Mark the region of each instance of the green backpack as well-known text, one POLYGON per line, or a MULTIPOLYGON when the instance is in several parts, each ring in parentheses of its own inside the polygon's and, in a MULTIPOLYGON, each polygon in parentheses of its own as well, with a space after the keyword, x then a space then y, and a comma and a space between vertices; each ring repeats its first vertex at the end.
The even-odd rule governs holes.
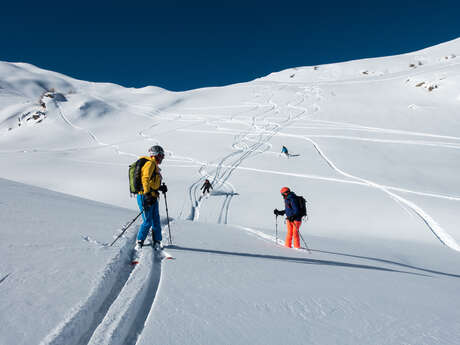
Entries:
POLYGON ((133 194, 138 194, 139 192, 143 192, 143 188, 141 178, 141 174, 142 168, 144 165, 148 160, 145 158, 140 158, 129 166, 129 183, 130 193, 133 194))

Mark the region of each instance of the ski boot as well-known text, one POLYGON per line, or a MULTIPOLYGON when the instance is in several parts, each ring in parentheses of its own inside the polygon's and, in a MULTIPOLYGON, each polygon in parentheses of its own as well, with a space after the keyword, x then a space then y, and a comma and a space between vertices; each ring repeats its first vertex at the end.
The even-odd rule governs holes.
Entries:
POLYGON ((163 248, 161 244, 161 241, 154 241, 153 246, 154 250, 158 251, 162 249, 163 248))

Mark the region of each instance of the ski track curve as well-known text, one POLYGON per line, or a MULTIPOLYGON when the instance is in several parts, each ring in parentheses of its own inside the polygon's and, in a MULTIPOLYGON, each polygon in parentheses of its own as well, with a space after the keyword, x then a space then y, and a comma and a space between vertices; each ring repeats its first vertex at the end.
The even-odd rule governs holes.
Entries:
MULTIPOLYGON (((235 136, 234 148, 238 148, 241 150, 232 153, 223 158, 217 165, 213 179, 224 183, 230 176, 234 170, 238 168, 242 161, 277 134, 303 139, 309 142, 332 170, 339 174, 348 178, 357 183, 381 190, 397 203, 401 208, 411 216, 415 214, 421 219, 440 242, 453 250, 460 251, 460 247, 454 239, 426 212, 416 204, 396 194, 391 190, 454 200, 459 198, 429 193, 425 193, 394 187, 385 186, 374 182, 348 173, 338 168, 325 154, 312 138, 319 137, 333 137, 338 139, 359 140, 355 137, 314 135, 309 136, 293 135, 281 133, 281 129, 286 128, 288 124, 301 118, 301 115, 311 113, 307 107, 301 106, 308 97, 307 92, 318 100, 322 100, 321 89, 316 86, 303 86, 302 99, 294 104, 288 101, 284 107, 299 111, 301 112, 294 117, 288 113, 285 120, 277 123, 275 128, 270 128, 266 125, 262 127, 256 125, 256 117, 252 117, 251 127, 235 136), (225 162, 239 154, 238 158, 231 165, 225 162), (258 137, 258 140, 252 139, 251 136, 258 137), (256 143, 249 145, 249 140, 256 143)), ((328 121, 312 120, 332 127, 389 134, 399 134, 457 141, 459 137, 439 135, 435 134, 378 128, 353 124, 328 121)), ((358 138, 363 140, 399 144, 422 145, 455 149, 460 148, 457 142, 435 142, 415 140, 391 140, 358 138)), ((273 101, 273 91, 266 103, 272 106, 269 111, 279 113, 281 107, 273 101)), ((192 206, 192 213, 194 213, 194 205, 198 206, 200 202, 193 198, 193 186, 200 182, 200 178, 190 189, 190 195, 192 206)), ((218 221, 221 222, 224 217, 222 210, 227 208, 228 198, 224 199, 218 221)), ((319 105, 314 102, 310 105, 315 113, 320 110, 319 105)), ((283 85, 289 87, 293 85, 285 83, 279 83, 281 91, 283 85)), ((339 182, 352 183, 349 181, 341 181, 339 182)), ((196 219, 196 215, 194 215, 191 219, 196 219)))
POLYGON ((132 157, 137 157, 137 155, 133 154, 134 153, 124 152, 119 150, 119 145, 117 144, 110 144, 101 142, 93 132, 87 129, 74 125, 65 115, 61 107, 58 103, 57 101, 54 101, 56 107, 61 117, 64 121, 66 123, 73 129, 86 132, 94 142, 95 142, 102 147, 109 147, 113 148, 118 155, 126 155, 132 157))
MULTIPOLYGON (((289 176, 309 179, 340 183, 360 185, 363 186, 369 186, 368 184, 360 181, 343 179, 332 177, 322 176, 309 174, 305 174, 285 172, 278 171, 274 170, 262 169, 247 167, 238 167, 235 169, 250 171, 279 175, 289 176)), ((385 185, 380 185, 389 190, 411 194, 454 201, 460 201, 460 196, 455 196, 422 192, 418 191, 411 190, 398 187, 385 185)))
MULTIPOLYGON (((388 187, 360 177, 347 173, 336 166, 324 153, 316 142, 310 138, 314 136, 290 135, 286 135, 288 136, 300 138, 310 142, 319 155, 323 158, 330 168, 341 175, 375 188, 380 190, 385 193, 397 203, 401 206, 404 211, 411 215, 409 209, 421 219, 440 242, 453 250, 460 251, 460 247, 456 241, 426 212, 414 203, 390 191, 388 187)), ((415 135, 433 138, 438 138, 454 140, 460 140, 458 137, 435 135, 435 134, 393 130, 383 130, 379 128, 346 124, 355 129, 359 128, 389 133, 393 133, 415 135)), ((302 110, 307 113, 309 109, 296 105, 288 104, 287 106, 294 109, 302 110)), ((317 97, 320 97, 320 91, 318 87, 315 87, 317 97)), ((314 104, 316 112, 320 109, 318 105, 314 104)), ((329 122, 329 124, 340 125, 340 123, 329 122)), ((455 144, 451 145, 457 148, 455 144)), ((299 104, 303 102, 302 100, 299 104)))
POLYGON ((404 205, 403 208, 407 207, 413 211, 427 226, 440 242, 452 249, 460 252, 460 247, 456 241, 426 212, 414 203, 392 192, 384 186, 366 179, 352 175, 338 168, 324 153, 315 141, 308 137, 302 137, 306 140, 311 143, 320 156, 321 156, 332 169, 342 175, 347 177, 364 183, 370 186, 380 190, 388 195, 398 203, 404 205))
POLYGON ((310 138, 319 138, 334 139, 349 140, 370 142, 390 144, 395 144, 414 145, 434 147, 456 149, 460 149, 460 144, 452 144, 444 142, 417 141, 405 140, 376 139, 350 136, 330 135, 324 135, 318 134, 320 135, 309 135, 310 138))
POLYGON ((108 144, 102 143, 91 131, 75 125, 66 117, 61 107, 58 102, 55 99, 53 102, 60 115, 60 116, 67 125, 73 129, 86 132, 90 137, 90 138, 98 144, 104 146, 108 146, 108 144))
MULTIPOLYGON (((297 106, 305 102, 308 97, 307 93, 313 93, 317 98, 320 91, 318 88, 308 88, 304 87, 302 92, 296 92, 297 99, 288 100, 285 105, 280 105, 273 101, 274 94, 273 90, 269 90, 269 95, 267 95, 267 104, 262 104, 255 102, 251 102, 256 108, 244 113, 246 121, 242 122, 248 125, 248 128, 234 135, 234 140, 233 147, 235 151, 223 157, 217 165, 212 175, 205 173, 208 177, 212 176, 213 184, 216 188, 222 188, 223 185, 229 186, 227 181, 235 170, 239 167, 244 160, 255 154, 260 154, 268 151, 271 147, 269 142, 280 130, 310 111, 306 108, 299 107, 297 106), (286 111, 286 118, 280 122, 282 123, 270 121, 266 118, 270 115, 280 114, 282 108, 292 109, 300 113, 293 115, 292 112, 286 111), (263 111, 251 116, 248 114, 253 111, 259 111, 261 108, 263 111)), ((197 197, 197 189, 199 185, 204 179, 203 176, 189 187, 189 197, 191 208, 189 215, 187 219, 196 221, 199 217, 199 210, 203 201, 203 197, 197 197)), ((238 195, 230 184, 230 190, 227 194, 222 204, 217 222, 227 224, 231 200, 234 195, 238 195)), ((319 108, 314 102, 313 106, 316 112, 319 108)), ((234 120, 237 115, 232 114, 230 119, 234 120)), ((235 131, 230 130, 231 133, 235 131)))
POLYGON ((309 121, 316 123, 320 123, 345 129, 352 130, 366 131, 375 133, 392 134, 398 134, 410 136, 420 136, 430 138, 449 140, 460 141, 460 137, 453 136, 449 136, 436 134, 423 132, 417 132, 404 130, 400 130, 385 128, 366 126, 356 124, 352 123, 344 122, 329 121, 325 120, 312 119, 309 121))
MULTIPOLYGON (((142 331, 154 304, 155 297, 161 282, 161 259, 148 247, 142 253, 142 259, 138 265, 131 269, 128 264, 132 254, 133 235, 131 240, 126 240, 116 255, 104 270, 98 285, 94 288, 87 299, 72 310, 65 320, 44 339, 39 345, 77 344, 134 345, 142 331)), ((273 94, 268 98, 267 104, 254 103, 255 107, 241 113, 245 115, 249 112, 264 109, 262 113, 251 117, 250 128, 236 134, 233 146, 238 150, 224 157, 215 166, 215 170, 212 175, 204 175, 216 182, 216 187, 224 187, 229 189, 221 207, 217 222, 227 224, 232 197, 237 194, 234 188, 228 181, 235 169, 262 170, 240 167, 241 163, 255 153, 259 154, 265 152, 271 147, 269 142, 275 135, 284 135, 281 130, 310 112, 309 108, 298 106, 306 101, 307 90, 305 87, 301 99, 295 104, 278 105, 272 100, 273 94), (294 116, 287 112, 285 120, 279 123, 266 120, 268 116, 278 113, 282 107, 300 111, 294 116)), ((460 247, 450 235, 436 223, 432 217, 415 204, 392 192, 391 190, 460 200, 460 198, 443 196, 406 190, 401 188, 382 185, 348 173, 338 168, 325 154, 312 138, 319 137, 332 137, 340 139, 367 140, 362 138, 339 136, 310 136, 286 135, 304 139, 310 143, 331 169, 350 180, 327 178, 336 182, 364 185, 379 189, 401 205, 410 209, 424 222, 441 243, 460 252, 460 247)), ((456 137, 370 127, 327 121, 315 120, 340 129, 358 130, 381 133, 401 134, 449 140, 460 140, 456 137)), ((189 219, 198 220, 201 203, 208 199, 200 196, 199 186, 205 177, 203 176, 189 187, 189 198, 192 205, 189 219)), ((74 125, 65 115, 60 105, 54 100, 56 108, 64 122, 70 127, 76 130, 84 131, 99 145, 112 147, 120 154, 127 154, 119 151, 116 145, 102 143, 91 131, 74 125)), ((382 140, 367 139, 371 141, 425 145, 459 149, 460 144, 444 142, 382 140)), ((245 227, 241 228, 274 242, 273 236, 245 227)), ((319 105, 312 103, 313 111, 319 111, 319 105)), ((150 140, 155 140, 142 132, 138 134, 150 140)), ((230 107, 248 109, 248 105, 230 107)), ((10 275, 8 274, 0 280, 0 284, 10 275)), ((231 114, 232 121, 239 114, 231 114)), ((146 131, 157 125, 153 123, 146 131)), ((324 178, 306 175, 312 178, 324 178)), ((294 176, 303 174, 286 174, 294 176)), ((219 131, 226 129, 218 127, 219 131)))
MULTIPOLYGON (((208 175, 213 181, 213 186, 216 188, 220 188, 225 185, 230 186, 230 190, 227 194, 225 199, 221 207, 221 210, 217 222, 220 223, 228 221, 228 213, 230 201, 233 196, 236 195, 234 188, 226 182, 233 170, 237 166, 248 156, 254 151, 243 141, 250 139, 248 137, 254 129, 257 116, 251 116, 251 127, 240 132, 236 135, 233 146, 237 151, 233 152, 222 158, 216 168, 213 176, 208 175), (230 160, 236 156, 236 160, 231 164, 229 168, 222 172, 222 166, 225 161, 230 160)), ((190 186, 189 191, 189 196, 191 204, 191 210, 188 219, 193 220, 197 220, 199 216, 199 209, 203 200, 201 196, 197 198, 197 188, 204 178, 202 177, 190 186)), ((232 113, 231 118, 234 119, 236 115, 232 113)), ((265 111, 261 114, 264 114, 268 111, 265 111)))

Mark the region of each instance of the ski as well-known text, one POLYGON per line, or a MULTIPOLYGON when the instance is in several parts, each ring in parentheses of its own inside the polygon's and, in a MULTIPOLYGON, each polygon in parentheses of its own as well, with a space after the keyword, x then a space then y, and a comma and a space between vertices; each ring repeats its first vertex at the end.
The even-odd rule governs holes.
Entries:
POLYGON ((168 260, 175 260, 175 257, 174 257, 165 251, 163 250, 162 249, 161 254, 163 259, 168 260))
POLYGON ((307 252, 308 254, 312 254, 312 251, 310 249, 306 248, 295 248, 295 250, 307 252))
POLYGON ((152 242, 151 244, 151 242, 145 244, 140 248, 135 248, 133 249, 133 253, 131 263, 132 266, 139 264, 142 254, 142 248, 143 248, 146 247, 152 247, 154 252, 155 256, 157 256, 161 259, 170 260, 175 260, 176 258, 172 256, 172 255, 165 251, 163 246, 158 247, 154 247, 152 242))
POLYGON ((307 252, 308 254, 312 254, 312 251, 308 248, 300 247, 302 248, 297 248, 287 247, 283 244, 278 242, 279 243, 275 243, 276 246, 281 248, 288 249, 292 250, 297 251, 307 252))
POLYGON ((157 251, 159 255, 160 255, 162 259, 171 260, 175 260, 175 258, 163 249, 166 247, 162 246, 158 249, 155 249, 156 253, 157 251))
POLYGON ((142 248, 147 247, 152 247, 153 245, 153 243, 152 242, 148 242, 144 244, 143 245, 142 247, 138 247, 138 245, 135 246, 133 250, 132 260, 131 261, 131 265, 135 265, 139 264, 140 259, 142 255, 142 248))
POLYGON ((131 261, 131 265, 133 265, 133 266, 138 264, 140 260, 141 256, 141 248, 138 249, 134 248, 133 251, 133 253, 131 261))

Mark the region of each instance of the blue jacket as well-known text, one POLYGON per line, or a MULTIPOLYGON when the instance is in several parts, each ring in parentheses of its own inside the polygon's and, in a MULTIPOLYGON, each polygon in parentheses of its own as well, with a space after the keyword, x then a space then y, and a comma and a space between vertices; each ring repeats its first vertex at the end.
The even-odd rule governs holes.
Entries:
POLYGON ((285 214, 287 218, 294 216, 294 220, 301 221, 303 217, 299 216, 299 209, 297 201, 297 197, 294 192, 290 192, 285 199, 285 214))

